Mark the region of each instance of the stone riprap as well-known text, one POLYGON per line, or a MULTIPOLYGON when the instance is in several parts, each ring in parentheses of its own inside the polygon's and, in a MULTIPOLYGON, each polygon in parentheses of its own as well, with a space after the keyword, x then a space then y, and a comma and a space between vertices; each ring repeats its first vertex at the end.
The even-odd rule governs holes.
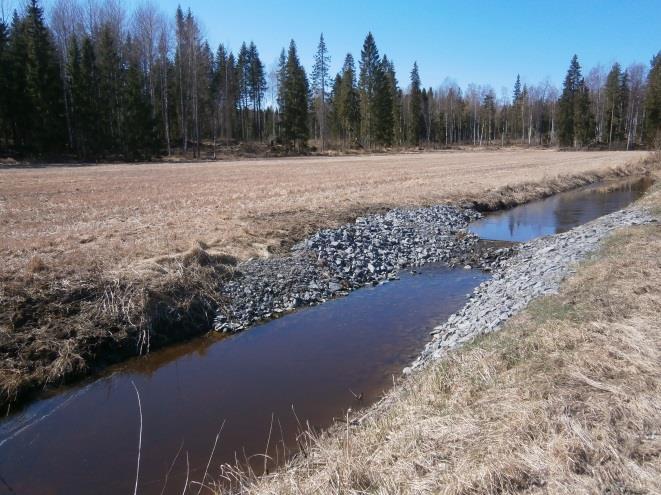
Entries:
POLYGON ((469 223, 481 216, 473 210, 450 206, 440 205, 427 208, 395 209, 385 213, 358 218, 355 222, 335 229, 322 230, 294 247, 290 256, 248 261, 239 265, 234 278, 224 284, 222 291, 225 302, 219 309, 214 328, 219 331, 238 331, 252 324, 304 306, 313 305, 363 286, 379 284, 396 278, 401 269, 434 262, 442 262, 451 265, 468 263, 488 270, 492 264, 509 255, 510 249, 481 249, 478 245, 478 238, 466 230, 469 223))
POLYGON ((614 230, 622 227, 647 223, 655 221, 648 212, 634 207, 610 214, 561 234, 536 239, 518 246, 516 254, 499 262, 493 269, 493 277, 476 288, 465 306, 432 332, 433 338, 411 367, 404 369, 405 374, 443 356, 452 349, 462 345, 479 335, 489 333, 499 329, 506 320, 524 308, 534 299, 543 295, 557 292, 562 281, 575 270, 576 264, 598 248, 599 243, 614 230))
POLYGON ((396 209, 385 214, 357 218, 355 223, 345 225, 337 229, 323 230, 294 248, 312 250, 322 265, 327 266, 339 277, 350 280, 352 285, 361 286, 374 281, 379 281, 395 273, 402 267, 419 265, 432 262, 460 262, 473 247, 479 238, 462 230, 480 215, 476 211, 447 206, 435 206, 408 210, 396 209))

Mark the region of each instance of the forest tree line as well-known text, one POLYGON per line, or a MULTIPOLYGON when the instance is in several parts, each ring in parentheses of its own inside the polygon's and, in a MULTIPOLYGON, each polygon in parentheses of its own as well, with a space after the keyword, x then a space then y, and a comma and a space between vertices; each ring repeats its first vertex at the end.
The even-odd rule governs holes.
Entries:
POLYGON ((322 34, 309 78, 293 39, 270 72, 265 66, 254 43, 243 43, 236 54, 221 44, 212 50, 192 12, 178 8, 172 20, 151 3, 141 4, 129 15, 116 0, 82 4, 75 0, 57 0, 48 21, 38 0, 30 0, 23 10, 0 22, 0 149, 19 154, 69 154, 85 160, 118 157, 136 160, 181 152, 199 157, 214 156, 219 146, 240 143, 264 143, 302 151, 311 141, 322 150, 334 148, 442 147, 455 145, 502 146, 511 144, 626 149, 659 145, 661 138, 661 52, 653 56, 649 67, 637 63, 625 68, 616 63, 606 71, 600 66, 584 74, 577 57, 572 57, 561 91, 547 82, 536 85, 523 84, 517 74, 512 93, 497 95, 492 87, 471 84, 463 89, 451 82, 437 88, 423 87, 416 62, 400 82, 393 61, 379 51, 372 33, 367 34, 357 61, 348 53, 338 74, 331 75, 329 52, 322 34))

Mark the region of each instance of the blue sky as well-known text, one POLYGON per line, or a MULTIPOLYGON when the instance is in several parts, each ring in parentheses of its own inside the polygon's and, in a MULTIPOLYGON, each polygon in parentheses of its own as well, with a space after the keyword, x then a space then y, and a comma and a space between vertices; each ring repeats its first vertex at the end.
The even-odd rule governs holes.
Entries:
MULTIPOLYGON (((236 51, 243 40, 254 41, 267 68, 273 64, 282 48, 294 37, 302 60, 309 70, 319 36, 323 32, 332 57, 333 72, 338 69, 349 50, 357 60, 367 31, 372 31, 380 51, 394 60, 401 86, 407 86, 411 65, 417 59, 423 84, 436 87, 449 77, 464 87, 469 83, 490 84, 500 96, 502 86, 511 89, 516 74, 520 72, 523 81, 535 84, 547 78, 555 85, 560 86, 572 54, 577 53, 585 71, 599 63, 609 67, 616 60, 626 67, 633 62, 648 64, 652 55, 661 49, 661 0, 506 1, 448 1, 434 0, 395 1, 387 0, 314 2, 299 0, 189 0, 162 0, 157 3, 168 13, 173 13, 179 2, 185 10, 189 6, 200 22, 212 47, 222 42, 236 51)), ((123 0, 124 5, 129 9, 138 2, 123 0)))
MULTIPOLYGON (((630 0, 536 1, 441 1, 437 0, 395 1, 357 1, 339 0, 327 2, 260 0, 247 1, 227 0, 196 0, 189 5, 202 24, 212 45, 222 41, 237 50, 242 40, 254 40, 267 67, 273 63, 282 47, 293 37, 297 43, 302 61, 309 67, 321 32, 323 32, 332 57, 333 70, 339 69, 345 54, 350 50, 357 61, 366 32, 372 30, 380 51, 394 60, 400 81, 404 87, 414 60, 418 61, 423 85, 436 87, 448 76, 463 86, 471 82, 492 85, 499 95, 502 85, 511 88, 518 71, 526 82, 537 83, 548 77, 555 85, 560 85, 572 54, 576 52, 584 68, 589 68, 599 63, 609 66, 616 60, 626 66, 633 62, 648 63, 652 55, 661 49, 661 0, 637 1, 630 0)), ((176 9, 177 0, 159 1, 163 9, 176 9)))

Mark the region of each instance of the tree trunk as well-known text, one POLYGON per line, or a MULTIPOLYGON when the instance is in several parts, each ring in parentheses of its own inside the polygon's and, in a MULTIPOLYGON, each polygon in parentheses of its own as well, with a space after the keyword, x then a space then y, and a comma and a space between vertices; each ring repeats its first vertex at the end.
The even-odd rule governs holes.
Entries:
POLYGON ((162 103, 163 121, 166 144, 167 152, 168 156, 172 155, 171 154, 171 145, 170 140, 169 119, 168 90, 167 70, 168 72, 167 62, 167 58, 164 61, 164 66, 161 70, 162 103))

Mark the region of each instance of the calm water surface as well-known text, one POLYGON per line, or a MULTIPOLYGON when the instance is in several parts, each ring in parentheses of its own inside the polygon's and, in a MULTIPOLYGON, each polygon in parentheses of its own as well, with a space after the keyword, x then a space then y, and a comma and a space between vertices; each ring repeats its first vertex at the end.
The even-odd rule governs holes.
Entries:
MULTIPOLYGON (((264 453, 273 414, 274 422, 271 445, 294 447, 299 422, 321 428, 331 424, 334 416, 342 417, 347 407, 360 407, 377 399, 429 339, 429 331, 463 305, 467 294, 487 276, 476 270, 451 269, 431 265, 421 269, 419 275, 403 274, 401 280, 353 292, 348 296, 285 316, 228 338, 205 338, 159 351, 116 368, 111 376, 33 404, 0 425, 0 493, 37 494, 101 494, 132 493, 135 476, 139 422, 137 399, 132 383, 140 390, 144 421, 140 494, 160 493, 173 458, 180 452, 169 477, 167 493, 182 493, 188 453, 192 479, 201 480, 218 430, 224 425, 211 466, 264 453), (364 396, 359 402, 353 394, 364 396)), ((256 468, 264 465, 261 457, 251 458, 256 468)))
POLYGON ((572 191, 558 194, 545 199, 518 206, 508 210, 491 213, 470 225, 469 230, 486 240, 517 241, 527 241, 537 237, 564 232, 602 216, 621 209, 641 197, 654 181, 647 178, 631 179, 602 183, 572 191))

